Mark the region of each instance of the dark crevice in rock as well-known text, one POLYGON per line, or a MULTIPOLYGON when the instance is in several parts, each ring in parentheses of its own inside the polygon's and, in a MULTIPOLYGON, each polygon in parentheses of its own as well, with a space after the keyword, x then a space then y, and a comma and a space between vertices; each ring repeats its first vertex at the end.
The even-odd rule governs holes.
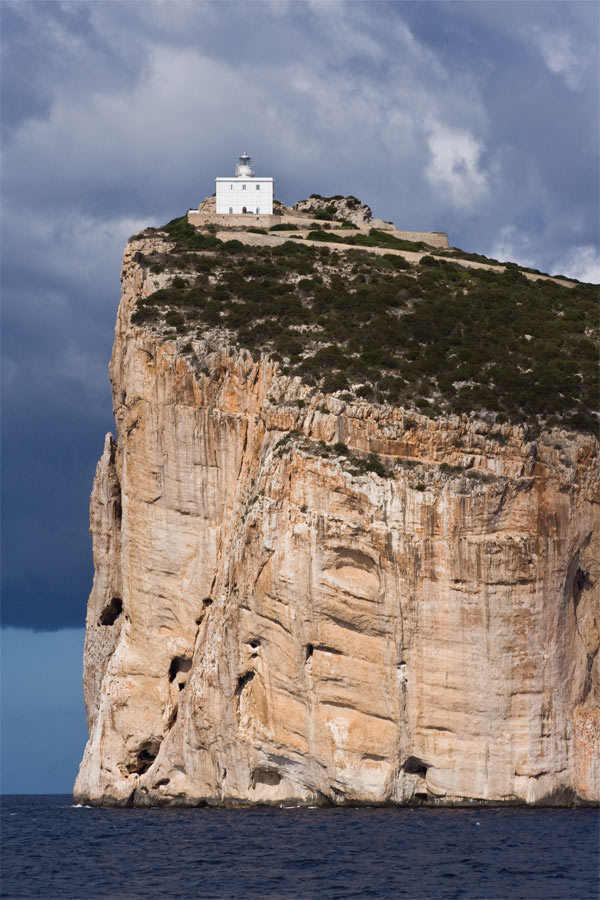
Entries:
POLYGON ((344 655, 342 651, 333 647, 324 645, 320 645, 313 648, 320 652, 328 653, 334 655, 344 655))
POLYGON ((239 677, 237 683, 235 694, 239 697, 243 691, 246 686, 252 681, 255 676, 255 671, 249 671, 239 677))
POLYGON ((202 600, 203 608, 198 615, 195 620, 195 624, 199 625, 203 622, 206 612, 207 608, 211 606, 214 600, 210 597, 207 597, 202 600))
POLYGON ((172 659, 169 669, 169 682, 173 682, 179 673, 187 673, 190 671, 192 664, 192 659, 180 656, 177 656, 172 659))
POLYGON ((587 654, 587 661, 585 681, 582 692, 582 702, 586 700, 592 689, 593 681, 593 669, 597 654, 598 654, 598 647, 593 652, 587 654))
POLYGON ((427 770, 431 765, 415 756, 409 756, 402 765, 402 768, 405 773, 418 775, 423 778, 426 776, 427 770))
POLYGON ((259 767, 253 771, 251 778, 251 785, 254 789, 257 785, 276 786, 280 784, 282 777, 280 773, 273 769, 259 767))
POLYGON ((578 605, 582 592, 586 589, 591 587, 591 581, 588 572, 583 571, 582 569, 578 567, 573 580, 572 591, 575 608, 578 605))
POLYGON ((378 570, 377 562, 361 551, 345 547, 335 547, 337 557, 334 564, 334 568, 350 566, 369 572, 378 570))
POLYGON ((145 741, 138 749, 135 759, 127 765, 127 769, 130 774, 136 774, 140 775, 149 770, 157 757, 161 742, 159 739, 152 741, 145 741))
POLYGON ((313 654, 315 649, 313 645, 309 643, 305 647, 305 662, 307 662, 311 658, 313 654))
POLYGON ((100 616, 99 620, 99 624, 105 626, 112 626, 122 613, 123 605, 121 598, 116 596, 111 599, 109 604, 105 607, 100 616))

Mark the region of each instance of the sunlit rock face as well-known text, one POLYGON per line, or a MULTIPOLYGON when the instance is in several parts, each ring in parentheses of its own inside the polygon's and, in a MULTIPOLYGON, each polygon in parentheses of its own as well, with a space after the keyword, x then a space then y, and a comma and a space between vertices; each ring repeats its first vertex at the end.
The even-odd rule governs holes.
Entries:
POLYGON ((320 210, 326 209, 336 217, 351 223, 358 227, 368 226, 375 227, 391 227, 393 223, 387 223, 377 219, 373 219, 371 208, 353 197, 324 198, 317 195, 313 195, 307 199, 294 204, 293 211, 315 216, 314 215, 320 210))
POLYGON ((598 561, 596 441, 556 430, 528 443, 521 428, 503 426, 503 441, 490 439, 488 425, 464 418, 430 420, 395 408, 314 395, 297 379, 282 376, 276 363, 230 346, 217 332, 193 343, 194 355, 129 320, 135 301, 153 289, 132 255, 152 248, 152 240, 130 244, 124 259, 124 285, 111 368, 118 440, 107 437, 92 493, 91 518, 96 573, 88 608, 84 682, 90 735, 75 788, 77 801, 97 804, 408 803, 595 803, 599 797, 598 561), (352 454, 377 452, 391 476, 357 472, 352 454), (330 451, 337 442, 347 444, 349 454, 330 451))

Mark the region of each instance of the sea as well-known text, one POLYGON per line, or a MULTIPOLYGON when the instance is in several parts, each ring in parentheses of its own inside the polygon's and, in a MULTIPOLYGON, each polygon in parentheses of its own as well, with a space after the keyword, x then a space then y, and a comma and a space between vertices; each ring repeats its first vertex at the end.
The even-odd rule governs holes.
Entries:
POLYGON ((70 795, 4 795, 2 799, 2 898, 56 898, 136 900, 175 898, 210 900, 456 900, 599 900, 599 814, 597 809, 489 808, 468 809, 402 808, 105 809, 74 805, 70 795))

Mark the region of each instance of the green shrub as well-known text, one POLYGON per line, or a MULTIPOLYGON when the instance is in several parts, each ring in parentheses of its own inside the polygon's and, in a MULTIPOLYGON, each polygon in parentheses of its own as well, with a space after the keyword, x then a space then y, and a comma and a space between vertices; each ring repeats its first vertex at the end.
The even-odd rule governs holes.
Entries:
POLYGON ((375 453, 370 453, 367 460, 366 467, 366 471, 373 472, 381 477, 389 477, 389 473, 387 469, 383 464, 375 453))
POLYGON ((332 447, 333 452, 337 455, 343 455, 347 456, 350 452, 346 444, 342 442, 336 442, 332 447))
POLYGON ((147 305, 137 304, 132 314, 131 318, 132 324, 141 324, 155 322, 158 318, 158 311, 155 306, 147 305))
POLYGON ((337 372, 326 375, 323 384, 323 390, 327 393, 332 393, 340 390, 344 390, 348 388, 348 381, 346 375, 342 372, 337 372))
POLYGON ((245 250, 245 246, 240 240, 235 239, 224 242, 221 248, 223 252, 230 254, 239 254, 245 250))
POLYGON ((203 312, 203 320, 210 325, 216 325, 221 324, 221 303, 217 300, 211 300, 206 303, 203 312))
POLYGON ((185 324, 185 320, 184 316, 180 313, 173 311, 171 311, 166 314, 165 318, 165 322, 168 326, 172 327, 181 326, 185 324))
POLYGON ((203 235, 187 222, 187 216, 183 216, 172 220, 159 230, 165 231, 170 239, 175 242, 177 247, 200 250, 214 248, 219 246, 223 243, 215 237, 203 235))
POLYGON ((393 254, 382 254, 382 260, 384 260, 388 263, 393 267, 397 269, 406 269, 410 267, 410 264, 404 257, 393 254))
POLYGON ((197 272, 202 273, 206 273, 210 272, 215 268, 216 262, 213 257, 199 256, 194 259, 193 267, 197 272))

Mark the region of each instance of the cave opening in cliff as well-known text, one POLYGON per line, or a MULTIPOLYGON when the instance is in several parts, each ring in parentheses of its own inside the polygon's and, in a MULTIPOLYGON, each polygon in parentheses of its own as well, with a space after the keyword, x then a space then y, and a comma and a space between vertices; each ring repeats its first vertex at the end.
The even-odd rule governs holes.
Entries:
POLYGON ((236 688, 236 695, 240 695, 246 686, 252 681, 255 676, 255 671, 249 671, 239 677, 236 688))
POLYGON ((408 774, 413 774, 418 775, 423 778, 425 778, 429 765, 425 762, 417 757, 413 756, 409 756, 403 764, 402 769, 408 774))
POLYGON ((160 746, 160 741, 147 741, 138 748, 135 760, 128 765, 127 769, 130 774, 136 774, 140 775, 145 773, 152 765, 157 757, 160 746))
POLYGON ((176 656, 171 661, 169 669, 169 682, 172 683, 179 674, 184 674, 189 672, 193 661, 189 658, 181 656, 176 656))
POLYGON ((207 597, 202 600, 203 607, 198 616, 196 617, 195 622, 196 625, 201 625, 205 617, 206 609, 212 605, 213 601, 211 597, 207 597))
POLYGON ((252 772, 251 785, 254 789, 258 785, 275 786, 279 785, 282 779, 280 773, 273 769, 259 767, 252 772))
POLYGON ((589 574, 578 567, 573 580, 573 599, 576 607, 578 605, 582 592, 591 585, 589 574))
POLYGON ((99 623, 104 626, 112 626, 122 613, 123 606, 122 599, 116 596, 111 599, 109 604, 105 607, 100 616, 99 623))

